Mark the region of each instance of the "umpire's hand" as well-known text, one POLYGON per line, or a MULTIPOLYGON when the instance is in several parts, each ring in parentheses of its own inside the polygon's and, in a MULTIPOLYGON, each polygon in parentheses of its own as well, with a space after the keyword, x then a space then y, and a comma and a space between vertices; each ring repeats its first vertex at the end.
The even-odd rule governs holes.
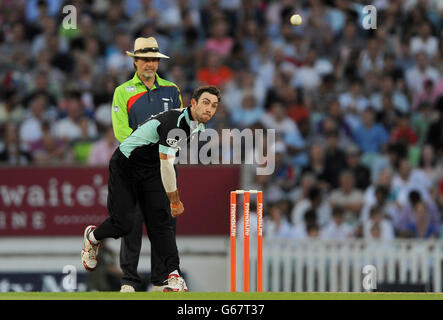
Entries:
POLYGON ((174 218, 180 215, 184 212, 184 207, 182 202, 180 200, 177 204, 173 204, 172 201, 170 205, 171 209, 171 214, 174 218))

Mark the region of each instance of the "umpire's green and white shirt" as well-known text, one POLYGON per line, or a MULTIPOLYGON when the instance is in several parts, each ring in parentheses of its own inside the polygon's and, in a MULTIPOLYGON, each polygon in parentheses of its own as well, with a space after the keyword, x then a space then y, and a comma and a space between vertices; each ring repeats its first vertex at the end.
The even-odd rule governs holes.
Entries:
POLYGON ((157 114, 161 112, 178 108, 183 108, 182 99, 179 88, 174 83, 160 78, 157 73, 152 89, 148 89, 145 85, 135 73, 132 79, 129 80, 117 87, 114 93, 112 105, 112 120, 115 136, 120 143, 126 138, 138 127, 153 115, 157 114))
POLYGON ((199 131, 204 131, 205 127, 203 123, 197 124, 193 119, 189 107, 182 109, 174 109, 160 113, 151 117, 128 136, 120 145, 120 151, 137 166, 146 167, 154 167, 160 165, 159 152, 170 155, 176 155, 180 148, 186 147, 191 137, 199 131))

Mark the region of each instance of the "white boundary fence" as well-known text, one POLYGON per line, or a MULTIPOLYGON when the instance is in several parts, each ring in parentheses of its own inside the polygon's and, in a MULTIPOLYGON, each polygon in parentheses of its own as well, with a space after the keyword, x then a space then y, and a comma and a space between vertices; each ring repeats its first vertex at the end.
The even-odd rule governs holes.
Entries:
MULTIPOLYGON (((357 240, 339 241, 332 241, 314 240, 304 241, 273 239, 265 238, 263 242, 263 291, 332 292, 340 291, 345 292, 358 292, 365 291, 362 284, 363 278, 363 266, 370 265, 375 266, 377 289, 381 284, 410 285, 423 285, 426 291, 442 292, 442 274, 443 242, 438 240, 397 240, 386 242, 357 240)), ((243 291, 243 239, 237 239, 237 291, 243 291)), ((251 236, 250 253, 250 291, 256 291, 256 244, 251 236)))

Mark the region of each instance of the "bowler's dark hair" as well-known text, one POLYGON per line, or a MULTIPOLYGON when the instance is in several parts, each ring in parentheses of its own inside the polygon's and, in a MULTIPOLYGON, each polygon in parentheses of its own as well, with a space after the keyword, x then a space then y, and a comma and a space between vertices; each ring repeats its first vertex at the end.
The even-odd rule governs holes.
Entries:
POLYGON ((208 86, 208 85, 206 86, 201 86, 195 89, 192 95, 192 99, 194 99, 197 101, 198 101, 201 95, 205 92, 207 92, 216 96, 220 102, 221 96, 220 91, 217 87, 213 86, 208 86))

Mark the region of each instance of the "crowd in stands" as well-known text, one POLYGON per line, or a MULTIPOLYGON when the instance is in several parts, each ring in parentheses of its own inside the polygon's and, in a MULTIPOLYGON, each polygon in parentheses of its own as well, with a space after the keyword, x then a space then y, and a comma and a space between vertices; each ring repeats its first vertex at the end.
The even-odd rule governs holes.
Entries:
POLYGON ((118 144, 113 135, 111 119, 113 89, 134 75, 133 60, 124 53, 131 50, 136 37, 156 36, 161 51, 172 58, 159 61, 159 75, 179 85, 185 106, 189 104, 193 88, 203 84, 217 85, 222 91, 222 101, 214 118, 208 126, 217 130, 225 128, 276 129, 276 168, 272 175, 256 175, 254 170, 246 170, 242 177, 242 189, 263 189, 265 202, 265 235, 275 237, 301 239, 316 237, 326 239, 364 238, 434 238, 442 236, 443 188, 443 0, 376 0, 372 1, 320 0, 89 0, 5 0, 0 3, 0 131, 0 163, 7 165, 105 165, 118 144), (371 3, 377 8, 377 29, 363 28, 364 6, 371 3), (77 29, 65 29, 62 23, 66 15, 62 9, 67 4, 76 8, 77 29), (303 24, 296 27, 288 22, 295 11, 303 16, 303 24))

